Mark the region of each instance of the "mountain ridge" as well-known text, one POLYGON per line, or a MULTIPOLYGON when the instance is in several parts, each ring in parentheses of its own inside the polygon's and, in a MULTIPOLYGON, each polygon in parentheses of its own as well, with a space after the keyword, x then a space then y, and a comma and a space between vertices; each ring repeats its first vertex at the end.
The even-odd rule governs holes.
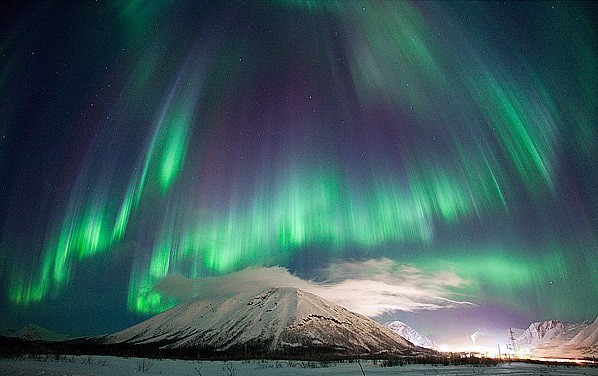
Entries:
POLYGON ((218 352, 233 352, 241 349, 252 352, 293 353, 304 351, 318 351, 331 354, 354 355, 392 353, 405 355, 432 351, 417 347, 389 329, 364 316, 360 315, 310 293, 294 288, 271 288, 257 294, 241 293, 227 299, 187 302, 124 330, 99 338, 103 343, 112 345, 121 344, 148 346, 166 349, 179 349, 198 348, 218 352))
POLYGON ((598 356, 598 318, 592 322, 587 321, 572 323, 556 320, 550 320, 535 322, 531 324, 517 340, 519 346, 522 352, 526 353, 530 353, 537 356, 555 356, 559 357, 566 356, 574 357, 583 356, 598 356))
POLYGON ((0 330, 0 334, 7 337, 11 337, 18 338, 31 341, 59 341, 64 340, 68 338, 68 336, 61 334, 56 333, 50 330, 33 323, 29 323, 20 329, 16 330, 14 329, 4 328, 0 330))

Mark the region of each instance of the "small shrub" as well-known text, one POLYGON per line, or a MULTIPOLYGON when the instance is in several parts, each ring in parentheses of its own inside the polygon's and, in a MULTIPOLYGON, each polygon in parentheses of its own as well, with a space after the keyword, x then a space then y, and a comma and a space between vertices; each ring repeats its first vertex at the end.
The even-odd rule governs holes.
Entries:
POLYGON ((151 359, 144 358, 142 359, 138 359, 136 362, 136 368, 137 372, 146 372, 150 370, 154 365, 154 361, 151 359))

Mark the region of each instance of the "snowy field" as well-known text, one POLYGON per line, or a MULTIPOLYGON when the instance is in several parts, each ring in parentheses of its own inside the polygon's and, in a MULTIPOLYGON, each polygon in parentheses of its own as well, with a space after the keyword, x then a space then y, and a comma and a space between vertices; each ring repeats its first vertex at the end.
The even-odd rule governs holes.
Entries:
MULTIPOLYGON (((132 375, 197 375, 204 376, 283 375, 287 376, 300 375, 363 375, 358 363, 334 363, 326 364, 302 361, 232 361, 228 362, 214 361, 153 360, 134 358, 124 358, 101 356, 67 356, 57 360, 51 357, 42 357, 38 359, 0 359, 0 375, 26 375, 73 376, 104 375, 109 376, 132 375)), ((410 365, 391 367, 381 367, 379 362, 363 361, 362 365, 366 375, 516 375, 598 375, 598 368, 536 365, 521 363, 507 364, 491 367, 410 365)))

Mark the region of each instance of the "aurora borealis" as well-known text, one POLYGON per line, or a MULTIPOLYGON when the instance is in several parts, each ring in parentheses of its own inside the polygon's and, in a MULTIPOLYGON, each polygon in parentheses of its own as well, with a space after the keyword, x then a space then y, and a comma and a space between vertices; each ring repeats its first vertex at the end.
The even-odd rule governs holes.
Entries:
MULTIPOLYGON (((115 0, 64 5, 51 1, 3 6, 0 47, 0 256, 3 325, 16 325, 35 320, 75 335, 115 330, 172 306, 178 301, 155 288, 168 275, 189 278, 223 277, 250 267, 283 267, 298 277, 324 284, 332 282, 325 271, 340 263, 379 260, 397 264, 386 273, 415 268, 428 276, 449 273, 462 281, 448 287, 442 296, 477 307, 434 307, 434 321, 442 320, 445 311, 478 310, 502 323, 552 319, 576 321, 596 318, 598 311, 598 43, 595 4, 568 2, 446 2, 274 0, 221 2, 115 0), (91 324, 101 313, 104 323, 91 324)), ((400 310, 389 310, 386 315, 402 315, 400 310)))

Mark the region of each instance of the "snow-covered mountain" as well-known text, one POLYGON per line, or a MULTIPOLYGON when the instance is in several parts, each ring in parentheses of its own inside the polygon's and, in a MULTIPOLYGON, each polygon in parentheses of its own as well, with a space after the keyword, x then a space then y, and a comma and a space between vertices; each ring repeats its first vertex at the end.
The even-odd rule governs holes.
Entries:
POLYGON ((565 357, 594 356, 598 355, 598 318, 593 322, 586 321, 578 323, 570 323, 553 320, 532 323, 528 328, 518 339, 518 343, 521 350, 539 356, 558 356, 565 357))
POLYGON ((227 299, 184 303, 127 329, 101 338, 102 343, 156 347, 164 349, 184 349, 195 348, 221 352, 249 351, 256 352, 299 353, 307 349, 322 354, 329 353, 350 355, 389 352, 408 354, 428 351, 413 345, 392 331, 369 319, 310 293, 292 288, 273 288, 257 294, 242 293, 227 299))
POLYGON ((18 330, 4 328, 0 331, 0 335, 11 337, 15 337, 31 341, 58 341, 63 340, 67 338, 67 336, 56 333, 52 331, 31 323, 18 330))
POLYGON ((572 339, 585 325, 585 323, 568 323, 555 320, 550 320, 548 321, 538 322, 532 323, 524 333, 520 336, 518 340, 520 347, 540 347, 548 345, 562 344, 572 339))
POLYGON ((598 353, 598 316, 596 320, 584 328, 572 339, 566 343, 567 346, 575 348, 586 348, 591 350, 595 353, 598 353))
POLYGON ((422 335, 412 328, 406 324, 400 321, 393 321, 385 324, 386 328, 387 327, 408 341, 418 346, 428 348, 435 348, 437 345, 432 341, 426 337, 422 335))

